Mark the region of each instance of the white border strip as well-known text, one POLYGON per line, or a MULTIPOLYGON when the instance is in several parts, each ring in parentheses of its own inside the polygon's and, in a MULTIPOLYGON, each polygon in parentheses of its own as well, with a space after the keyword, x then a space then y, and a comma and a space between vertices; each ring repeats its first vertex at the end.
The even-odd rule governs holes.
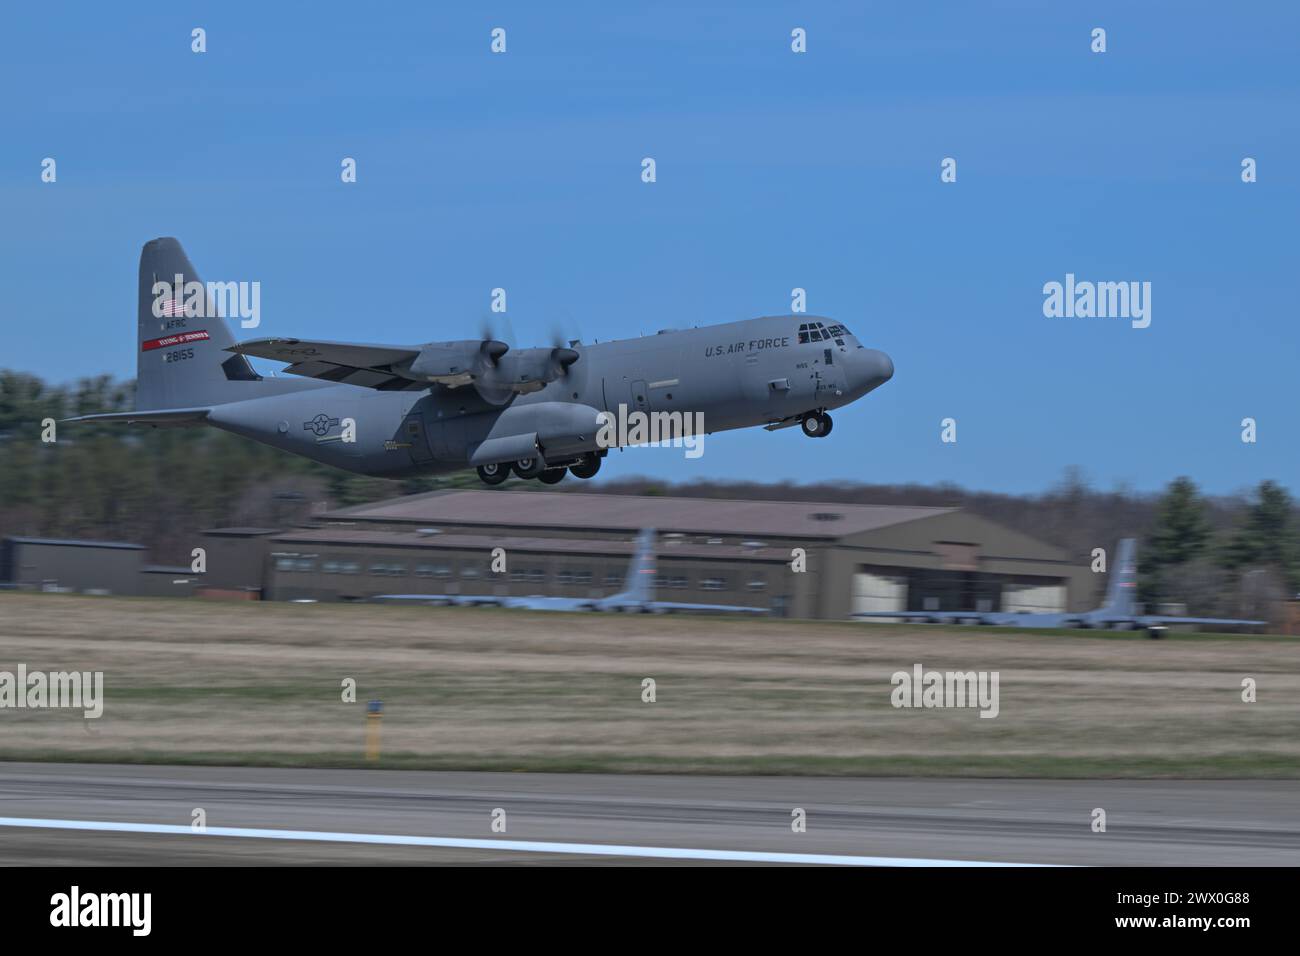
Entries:
POLYGON ((208 826, 200 831, 187 825, 0 817, 0 826, 7 827, 140 833, 411 846, 538 853, 569 854, 683 860, 859 866, 926 867, 1010 867, 1047 865, 1038 864, 824 854, 551 842, 438 837, 392 834, 378 834, 208 826))

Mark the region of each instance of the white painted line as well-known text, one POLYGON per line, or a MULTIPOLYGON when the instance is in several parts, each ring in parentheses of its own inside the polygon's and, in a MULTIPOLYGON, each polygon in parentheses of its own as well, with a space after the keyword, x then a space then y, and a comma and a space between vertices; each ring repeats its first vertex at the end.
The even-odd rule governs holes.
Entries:
POLYGON ((248 838, 324 842, 414 846, 537 853, 570 854, 645 858, 826 865, 912 867, 1010 867, 1043 865, 976 861, 710 849, 439 837, 389 834, 378 834, 208 826, 200 831, 185 825, 0 817, 0 826, 31 828, 248 838))

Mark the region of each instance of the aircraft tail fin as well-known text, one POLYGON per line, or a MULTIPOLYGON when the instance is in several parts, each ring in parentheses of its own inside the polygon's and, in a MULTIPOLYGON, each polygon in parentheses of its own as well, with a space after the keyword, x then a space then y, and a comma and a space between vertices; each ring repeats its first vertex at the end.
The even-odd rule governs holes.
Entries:
POLYGON ((655 528, 644 528, 637 535, 635 551, 627 572, 623 592, 624 596, 632 600, 648 602, 654 600, 654 583, 656 572, 654 553, 655 528))
POLYGON ((1136 605, 1136 540, 1132 538, 1125 538, 1120 540, 1111 570, 1103 610, 1119 615, 1134 615, 1136 605))
POLYGON ((144 244, 140 257, 137 314, 138 343, 136 407, 138 411, 208 407, 268 394, 312 387, 312 383, 271 379, 264 382, 244 356, 225 351, 236 342, 225 317, 239 317, 247 307, 257 304, 251 284, 202 282, 178 240, 159 237, 144 244))

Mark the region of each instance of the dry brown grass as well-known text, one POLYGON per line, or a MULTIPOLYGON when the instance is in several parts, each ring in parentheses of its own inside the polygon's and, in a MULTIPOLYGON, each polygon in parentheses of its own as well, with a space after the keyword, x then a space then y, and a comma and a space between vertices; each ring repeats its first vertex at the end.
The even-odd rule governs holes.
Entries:
POLYGON ((383 762, 390 766, 501 769, 1121 776, 1300 776, 1300 641, 1241 637, 1144 638, 690 617, 578 615, 406 607, 240 603, 8 594, 0 596, 0 670, 103 670, 106 688, 105 716, 89 722, 73 711, 0 710, 0 758, 339 765, 362 764, 365 699, 383 698, 383 762), (991 721, 970 710, 896 710, 890 706, 890 674, 920 661, 927 669, 1000 671, 1002 713, 991 721), (1258 680, 1259 702, 1241 702, 1241 679, 1258 680), (355 677, 360 703, 343 704, 339 685, 355 677), (641 681, 656 680, 657 702, 641 702, 641 681))

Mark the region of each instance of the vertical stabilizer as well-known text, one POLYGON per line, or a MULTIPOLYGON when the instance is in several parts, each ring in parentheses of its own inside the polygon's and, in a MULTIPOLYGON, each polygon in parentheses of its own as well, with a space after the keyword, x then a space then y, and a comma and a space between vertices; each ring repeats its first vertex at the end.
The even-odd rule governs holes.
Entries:
POLYGON ((230 383, 255 381, 259 378, 244 357, 225 351, 235 340, 228 324, 192 266, 180 242, 173 238, 158 238, 144 244, 140 257, 137 308, 137 410, 208 406, 251 396, 237 393, 230 383))
POLYGON ((1136 539, 1126 538, 1120 540, 1115 558, 1111 568, 1109 581, 1104 604, 1102 610, 1116 615, 1131 616, 1135 614, 1136 600, 1136 539))
POLYGON ((655 528, 645 528, 640 531, 636 540, 636 547, 626 575, 622 597, 639 602, 649 602, 654 600, 654 584, 656 572, 654 553, 655 528))

